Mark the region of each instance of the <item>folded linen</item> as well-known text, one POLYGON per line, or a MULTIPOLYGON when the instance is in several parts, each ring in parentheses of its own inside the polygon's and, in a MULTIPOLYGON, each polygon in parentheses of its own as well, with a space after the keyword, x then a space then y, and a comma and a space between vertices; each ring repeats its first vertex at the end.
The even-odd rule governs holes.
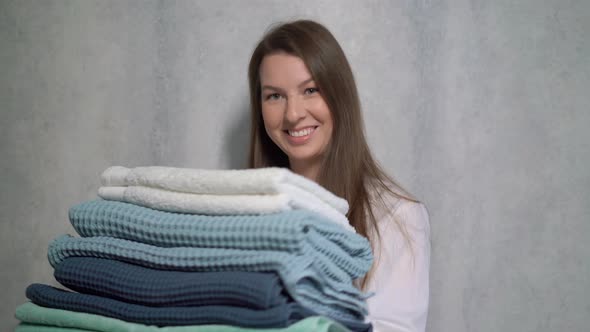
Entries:
MULTIPOLYGON (((27 302, 17 307, 15 317, 21 321, 14 332, 86 332, 90 331, 97 332, 251 332, 260 331, 260 329, 223 325, 199 325, 159 327, 151 325, 138 324, 99 315, 85 313, 39 306, 31 302, 27 302)), ((345 327, 325 317, 319 316, 312 316, 299 321, 285 328, 272 328, 264 329, 264 332, 306 332, 310 331, 321 332, 349 332, 345 327)))
POLYGON ((355 232, 345 215, 305 192, 295 195, 284 194, 270 195, 219 195, 186 193, 142 186, 130 186, 128 187, 100 187, 97 194, 104 199, 131 203, 155 209, 172 212, 204 214, 213 215, 249 215, 268 214, 291 210, 308 210, 319 214, 340 225, 351 232, 355 232))
POLYGON ((35 304, 46 307, 95 314, 141 324, 163 326, 210 324, 235 325, 245 327, 268 328, 277 327, 285 327, 306 317, 313 316, 313 312, 294 302, 287 303, 267 309, 259 310, 243 307, 217 305, 188 307, 153 307, 134 304, 88 294, 76 293, 42 284, 31 284, 26 290, 26 296, 35 304))
MULTIPOLYGON (((286 289, 295 300, 304 306, 316 312, 338 320, 355 320, 363 317, 367 312, 363 294, 352 285, 352 280, 358 277, 360 273, 353 275, 346 273, 331 260, 312 252, 308 252, 298 255, 290 253, 274 251, 204 248, 181 247, 163 248, 121 239, 106 237, 76 238, 65 234, 49 244, 48 257, 50 264, 54 267, 66 258, 76 256, 86 256, 120 260, 152 268, 191 271, 227 271, 236 270, 256 272, 277 272, 286 289)), ((352 266, 347 269, 367 273, 361 266, 352 266)))
POLYGON ((54 326, 40 325, 34 324, 20 323, 14 330, 14 332, 98 332, 94 330, 90 330, 74 328, 58 327, 54 326))
POLYGON ((158 188, 172 191, 199 194, 226 195, 261 195, 286 194, 297 196, 303 191, 307 193, 314 198, 328 204, 342 214, 348 213, 348 205, 347 201, 336 196, 318 184, 285 168, 272 167, 268 168, 233 170, 213 170, 167 167, 157 166, 129 168, 118 166, 113 166, 104 171, 101 177, 102 186, 142 186, 158 188))
POLYGON ((98 200, 81 203, 69 209, 69 219, 75 230, 83 237, 105 236, 120 238, 162 247, 198 247, 286 251, 300 254, 311 250, 328 257, 345 270, 350 266, 361 266, 365 272, 369 270, 372 263, 372 249, 367 239, 357 234, 350 232, 318 215, 307 211, 288 211, 275 214, 256 216, 212 216, 172 213, 155 210, 123 202, 98 200))
POLYGON ((54 275, 57 281, 66 287, 77 292, 105 297, 131 303, 156 307, 165 306, 178 307, 220 305, 248 307, 254 309, 267 309, 287 303, 288 297, 284 292, 278 276, 274 273, 249 272, 239 271, 211 272, 191 272, 158 270, 114 260, 89 257, 71 257, 64 260, 55 266, 54 275))

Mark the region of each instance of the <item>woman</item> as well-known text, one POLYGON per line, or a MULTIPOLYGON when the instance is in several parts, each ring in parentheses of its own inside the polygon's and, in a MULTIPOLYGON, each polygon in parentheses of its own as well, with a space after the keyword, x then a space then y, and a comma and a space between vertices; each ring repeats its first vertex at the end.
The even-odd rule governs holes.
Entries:
POLYGON ((280 25, 267 32, 254 50, 249 67, 249 80, 252 117, 249 163, 252 168, 276 166, 285 167, 318 183, 349 202, 350 208, 347 217, 358 233, 369 238, 374 251, 375 261, 371 270, 364 279, 359 281, 359 288, 376 294, 368 299, 369 317, 375 331, 425 331, 428 303, 430 251, 428 214, 424 206, 412 197, 383 172, 372 156, 364 136, 360 103, 352 72, 344 53, 333 36, 324 26, 310 20, 301 20, 280 25))

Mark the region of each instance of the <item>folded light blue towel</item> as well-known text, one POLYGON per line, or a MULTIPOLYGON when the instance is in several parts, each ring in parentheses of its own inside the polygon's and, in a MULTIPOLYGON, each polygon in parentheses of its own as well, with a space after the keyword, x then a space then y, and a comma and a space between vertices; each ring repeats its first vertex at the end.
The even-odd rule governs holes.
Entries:
MULTIPOLYGON (((322 255, 317 255, 312 252, 297 254, 277 251, 182 247, 163 248, 136 242, 108 237, 77 238, 65 235, 54 240, 49 246, 48 255, 49 261, 53 267, 68 257, 87 256, 119 260, 158 269, 193 271, 234 271, 277 272, 291 296, 302 305, 316 312, 338 320, 356 320, 367 314, 364 296, 352 283, 353 276, 348 274, 331 260, 322 255)), ((363 269, 352 266, 346 270, 363 269)))
POLYGON ((323 255, 349 274, 353 278, 361 277, 369 270, 372 263, 372 253, 370 245, 366 238, 348 231, 315 213, 301 210, 291 211, 268 215, 246 216, 233 215, 223 216, 196 215, 165 212, 122 202, 98 200, 76 205, 69 210, 69 218, 75 230, 83 237, 105 236, 125 239, 161 247, 197 247, 263 250, 274 250, 300 254, 313 251, 318 255, 323 255))

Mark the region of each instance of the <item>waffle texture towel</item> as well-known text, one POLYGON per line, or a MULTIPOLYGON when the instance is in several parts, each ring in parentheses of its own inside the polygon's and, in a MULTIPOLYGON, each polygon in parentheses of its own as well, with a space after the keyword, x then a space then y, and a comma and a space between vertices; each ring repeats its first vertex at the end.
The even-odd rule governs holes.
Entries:
POLYGON ((88 294, 75 293, 41 284, 31 284, 26 291, 26 296, 35 304, 46 307, 100 315, 146 325, 169 326, 208 324, 233 325, 245 327, 269 328, 276 327, 285 327, 314 314, 310 311, 293 302, 285 304, 264 310, 257 310, 244 307, 220 306, 176 307, 152 307, 133 304, 88 294))
MULTIPOLYGON (((348 319, 357 320, 367 314, 364 294, 352 285, 352 281, 360 275, 350 275, 333 263, 338 257, 331 259, 311 252, 300 255, 275 251, 205 248, 179 247, 163 248, 136 242, 108 237, 77 238, 65 234, 51 242, 48 251, 49 262, 54 267, 67 258, 85 256, 119 260, 152 268, 203 272, 226 271, 277 272, 286 289, 293 298, 302 305, 320 314, 339 320, 348 319)), ((350 266, 347 270, 356 270, 365 272, 361 266, 350 266)))
POLYGON ((236 170, 211 170, 152 166, 146 167, 127 168, 120 166, 113 166, 104 171, 101 177, 102 186, 143 186, 163 189, 171 191, 199 194, 224 195, 268 195, 285 194, 297 196, 303 191, 332 207, 344 215, 348 212, 348 204, 345 200, 334 195, 316 183, 296 174, 285 168, 267 168, 236 170))
POLYGON ((179 307, 192 306, 223 305, 248 307, 254 309, 266 309, 285 304, 288 300, 278 277, 275 273, 246 272, 240 271, 212 272, 191 272, 156 270, 119 261, 89 257, 70 257, 55 266, 54 275, 57 281, 68 288, 81 293, 91 294, 137 304, 151 306, 175 306, 179 307))
MULTIPOLYGON (((164 327, 151 326, 129 322, 99 315, 43 307, 30 302, 17 306, 15 317, 22 322, 15 330, 15 332, 70 332, 81 331, 86 332, 90 331, 97 332, 252 332, 261 331, 260 329, 223 325, 199 325, 164 327)), ((345 327, 325 317, 313 316, 299 321, 286 328, 274 328, 264 329, 264 332, 349 332, 345 327)))
POLYGON ((98 200, 76 205, 69 210, 69 219, 75 230, 83 237, 104 236, 120 238, 162 247, 197 247, 284 251, 300 254, 312 251, 316 254, 338 259, 335 263, 345 269, 350 266, 360 266, 363 271, 347 271, 353 274, 367 272, 372 264, 372 251, 367 239, 357 234, 346 231, 339 226, 314 213, 306 211, 288 211, 276 214, 255 216, 215 216, 184 214, 165 212, 121 202, 98 200))

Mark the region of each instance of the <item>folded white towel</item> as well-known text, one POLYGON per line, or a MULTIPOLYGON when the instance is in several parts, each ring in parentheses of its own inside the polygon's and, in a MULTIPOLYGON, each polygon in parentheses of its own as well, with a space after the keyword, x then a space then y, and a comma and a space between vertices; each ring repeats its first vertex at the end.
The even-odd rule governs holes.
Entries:
POLYGON ((219 195, 186 193, 142 186, 131 186, 129 187, 100 187, 98 193, 101 198, 108 200, 122 201, 159 210, 174 212, 216 215, 251 215, 277 213, 283 211, 298 209, 310 210, 319 214, 353 232, 354 228, 349 223, 347 217, 330 206, 316 199, 308 193, 300 189, 293 196, 286 194, 260 195, 219 195))
POLYGON ((274 194, 286 194, 295 198, 303 193, 307 198, 319 200, 323 202, 344 215, 348 212, 349 207, 347 201, 338 197, 316 183, 285 168, 267 168, 236 170, 212 170, 166 167, 155 166, 147 167, 128 168, 119 166, 113 166, 104 171, 101 178, 103 186, 141 186, 157 188, 180 192, 198 194, 227 195, 274 194))

